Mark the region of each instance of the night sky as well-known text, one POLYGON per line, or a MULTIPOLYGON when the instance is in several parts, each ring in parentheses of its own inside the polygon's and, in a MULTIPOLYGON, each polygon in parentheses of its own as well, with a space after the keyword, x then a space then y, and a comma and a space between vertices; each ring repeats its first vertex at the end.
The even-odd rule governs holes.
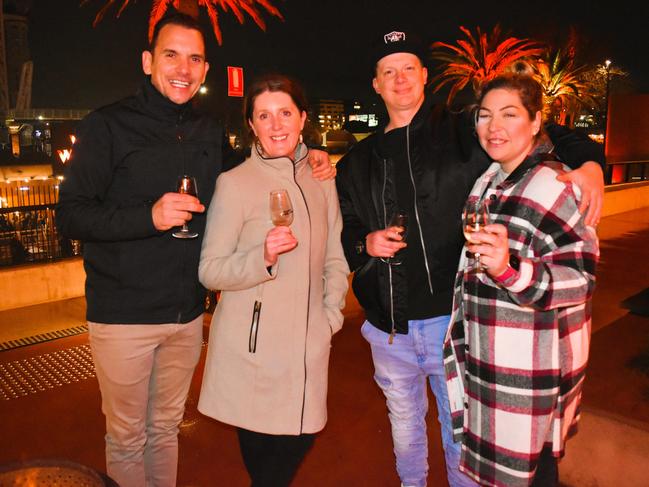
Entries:
MULTIPOLYGON (((285 16, 283 21, 266 14, 267 32, 262 32, 250 18, 242 27, 231 14, 221 14, 224 43, 220 48, 211 34, 208 39, 207 53, 211 67, 206 84, 210 90, 208 107, 216 111, 234 107, 237 102, 225 99, 225 65, 244 66, 246 79, 258 72, 275 70, 295 76, 303 82, 310 97, 376 101, 370 86, 371 78, 365 55, 372 39, 394 29, 414 32, 428 42, 439 40, 451 42, 462 37, 458 27, 464 25, 473 31, 477 25, 488 31, 499 21, 504 30, 516 36, 548 41, 565 38, 570 24, 576 27, 583 41, 581 52, 584 62, 600 63, 608 58, 631 73, 635 91, 649 93, 649 2, 643 2, 641 7, 631 7, 631 1, 533 2, 523 0, 478 2, 461 0, 434 1, 384 0, 324 0, 320 1, 274 0, 275 4, 285 16)), ((91 24, 96 13, 105 0, 92 0, 82 8, 77 0, 34 0, 30 17, 30 41, 34 67, 32 106, 40 108, 95 108, 133 93, 142 80, 141 53, 146 40, 149 0, 133 0, 120 19, 116 19, 114 10, 94 29, 91 24)))

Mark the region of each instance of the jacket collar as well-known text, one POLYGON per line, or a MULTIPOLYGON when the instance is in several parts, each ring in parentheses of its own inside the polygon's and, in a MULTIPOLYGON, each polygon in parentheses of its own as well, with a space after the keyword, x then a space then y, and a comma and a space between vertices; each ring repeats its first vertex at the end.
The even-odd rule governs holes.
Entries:
POLYGON ((528 171, 543 161, 557 160, 556 156, 552 153, 553 149, 553 146, 550 140, 546 135, 542 135, 538 142, 532 151, 524 160, 500 185, 503 189, 515 184, 523 178, 528 171))
POLYGON ((405 134, 406 129, 411 133, 419 129, 425 122, 433 104, 429 97, 425 97, 424 101, 411 121, 408 125, 391 130, 387 133, 385 133, 385 128, 389 122, 380 125, 376 132, 376 143, 374 146, 374 150, 378 156, 382 157, 385 153, 386 143, 386 137, 392 135, 401 131, 405 134))
POLYGON ((151 82, 150 76, 147 76, 136 96, 141 100, 146 110, 156 116, 173 118, 174 120, 180 117, 184 118, 192 112, 191 100, 184 104, 177 104, 171 101, 160 93, 151 82))
POLYGON ((251 157, 262 165, 270 167, 277 170, 285 170, 289 167, 292 172, 294 167, 296 173, 304 167, 307 161, 308 149, 305 144, 302 143, 298 144, 296 151, 296 157, 295 162, 288 157, 268 157, 261 154, 257 144, 253 143, 251 150, 251 157))
POLYGON ((421 127, 425 123, 432 108, 433 103, 430 97, 426 96, 421 106, 413 118, 409 125, 413 129, 417 129, 421 127))
MULTIPOLYGON (((400 130, 404 130, 406 127, 410 127, 412 129, 417 129, 426 121, 427 115, 430 111, 433 104, 429 97, 427 95, 424 99, 424 101, 416 113, 411 121, 408 125, 391 130, 389 133, 400 130)), ((389 122, 389 120, 379 126, 376 132, 379 138, 383 138, 386 134, 385 133, 385 128, 389 122)))

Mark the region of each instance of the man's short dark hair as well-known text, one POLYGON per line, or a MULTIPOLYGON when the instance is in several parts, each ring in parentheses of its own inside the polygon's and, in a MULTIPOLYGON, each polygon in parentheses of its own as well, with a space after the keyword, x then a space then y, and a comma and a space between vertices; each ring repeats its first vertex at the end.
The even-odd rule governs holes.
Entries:
POLYGON ((205 35, 202 26, 198 20, 189 15, 178 12, 171 13, 173 14, 166 15, 159 20, 155 26, 149 45, 149 51, 153 52, 155 48, 160 32, 165 25, 174 25, 198 31, 201 35, 205 45, 205 35))

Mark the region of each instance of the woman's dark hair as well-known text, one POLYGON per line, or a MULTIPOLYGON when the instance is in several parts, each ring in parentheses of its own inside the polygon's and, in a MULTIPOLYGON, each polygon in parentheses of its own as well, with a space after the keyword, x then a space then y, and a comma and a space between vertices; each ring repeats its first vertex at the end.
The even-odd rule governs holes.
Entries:
POLYGON ((478 98, 478 106, 481 105, 484 98, 489 91, 496 89, 503 89, 515 91, 519 94, 522 104, 528 113, 530 120, 534 119, 537 112, 543 113, 543 90, 540 84, 531 76, 531 72, 523 65, 516 65, 513 70, 504 74, 498 76, 486 82, 481 88, 478 98))
POLYGON ((300 112, 308 112, 308 107, 307 100, 301 85, 295 80, 285 75, 270 73, 257 78, 249 85, 244 102, 244 122, 248 127, 248 122, 252 120, 254 105, 256 98, 264 92, 282 92, 288 94, 300 112))

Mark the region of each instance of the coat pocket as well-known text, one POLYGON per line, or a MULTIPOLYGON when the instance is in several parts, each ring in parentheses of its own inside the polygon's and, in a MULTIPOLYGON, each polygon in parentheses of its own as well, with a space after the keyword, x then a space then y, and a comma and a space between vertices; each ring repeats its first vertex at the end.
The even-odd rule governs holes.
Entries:
POLYGON ((377 258, 371 258, 359 269, 354 272, 354 277, 352 281, 352 289, 356 297, 363 309, 367 309, 378 310, 382 309, 380 290, 380 284, 379 267, 377 262, 379 262, 377 258))
POLYGON ((253 306, 253 310, 250 328, 248 348, 249 348, 249 353, 256 353, 259 324, 261 309, 261 301, 256 300, 253 306))

